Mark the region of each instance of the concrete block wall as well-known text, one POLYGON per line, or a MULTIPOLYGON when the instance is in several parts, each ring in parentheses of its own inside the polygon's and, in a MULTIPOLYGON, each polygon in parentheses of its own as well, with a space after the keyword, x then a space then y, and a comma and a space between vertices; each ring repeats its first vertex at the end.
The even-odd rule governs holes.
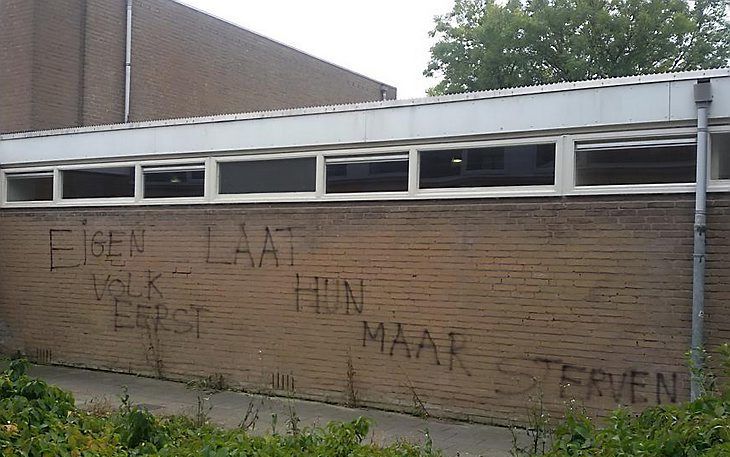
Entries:
MULTIPOLYGON (((421 402, 430 414, 498 423, 524 418, 530 397, 542 389, 549 412, 559 416, 571 398, 600 415, 620 404, 636 408, 687 399, 688 373, 683 355, 689 346, 692 266, 692 195, 583 198, 308 204, 247 204, 224 206, 57 209, 4 209, 0 214, 0 344, 5 352, 22 351, 45 362, 92 367, 186 380, 220 373, 231 386, 253 391, 416 412, 421 402)), ((707 318, 710 348, 730 338, 726 307, 730 294, 730 196, 710 195, 707 318)))
MULTIPOLYGON (((170 0, 134 0, 133 5, 133 33, 131 100, 131 121, 138 121, 379 100, 384 87, 391 99, 397 95, 394 88, 323 61, 170 0)), ((124 100, 126 13, 126 0, 3 0, 0 4, 0 35, 2 39, 0 80, 0 133, 115 123, 124 121, 124 100)))

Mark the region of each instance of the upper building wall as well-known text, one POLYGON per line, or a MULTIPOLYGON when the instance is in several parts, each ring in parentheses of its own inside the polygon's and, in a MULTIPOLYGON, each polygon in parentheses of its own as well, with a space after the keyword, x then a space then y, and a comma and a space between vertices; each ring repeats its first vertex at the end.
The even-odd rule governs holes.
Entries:
POLYGON ((28 76, 32 74, 33 50, 33 30, 32 26, 34 9, 33 2, 24 0, 0 0, 0 61, 4 63, 0 68, 0 132, 7 131, 16 131, 26 129, 31 123, 31 107, 32 79, 28 76))
MULTIPOLYGON (((396 98, 394 88, 313 57, 170 0, 134 0, 133 7, 131 105, 130 120, 135 121, 380 100, 382 88, 386 90, 388 98, 396 98)), ((0 33, 2 37, 2 61, 12 63, 0 69, 0 129, 2 133, 122 122, 124 118, 124 98, 126 11, 125 0, 2 0, 0 4, 0 33)))
MULTIPOLYGON (((345 70, 258 35, 169 0, 135 0, 133 18, 132 79, 132 120, 144 120, 251 111, 381 100, 381 83, 345 70)), ((395 98, 395 89, 386 85, 389 98, 395 98)))

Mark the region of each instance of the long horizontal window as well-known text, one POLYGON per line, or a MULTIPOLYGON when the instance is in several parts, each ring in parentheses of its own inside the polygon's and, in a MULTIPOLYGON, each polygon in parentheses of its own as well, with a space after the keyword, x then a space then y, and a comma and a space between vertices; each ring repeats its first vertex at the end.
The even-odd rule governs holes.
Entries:
POLYGON ((420 168, 419 187, 423 189, 514 186, 553 185, 555 181, 555 144, 528 145, 425 151, 420 151, 420 168))
MULTIPOLYGON (((690 192, 694 189, 696 161, 696 132, 690 128, 625 133, 617 132, 543 137, 511 141, 444 143, 380 147, 371 149, 299 151, 235 156, 211 154, 162 160, 156 157, 146 160, 76 164, 69 163, 0 169, 0 207, 40 206, 83 206, 271 202, 280 201, 315 202, 322 201, 475 198, 503 197, 690 192)), ((711 126, 710 134, 708 189, 713 192, 730 190, 730 127, 711 126)))
POLYGON ((219 163, 219 194, 238 194, 312 192, 316 191, 316 158, 312 157, 300 158, 269 160, 251 160, 219 163))
POLYGON ((576 145, 576 185, 581 186, 606 185, 651 184, 689 183, 694 182, 696 170, 696 148, 694 138, 644 141, 608 142, 576 145))
POLYGON ((332 193, 391 192, 408 190, 408 154, 392 154, 394 155, 338 157, 326 158, 326 193, 332 193))
POLYGON ((144 187, 144 198, 169 198, 192 197, 200 197, 204 196, 205 183, 205 172, 203 163, 198 165, 184 166, 167 166, 143 167, 144 187))
POLYGON ((37 173, 24 173, 12 174, 7 176, 7 202, 26 202, 49 201, 53 200, 53 172, 39 172, 37 173))
POLYGON ((109 167, 107 168, 93 168, 74 170, 65 170, 61 172, 63 190, 62 195, 63 199, 97 198, 135 197, 135 178, 134 167, 109 167))

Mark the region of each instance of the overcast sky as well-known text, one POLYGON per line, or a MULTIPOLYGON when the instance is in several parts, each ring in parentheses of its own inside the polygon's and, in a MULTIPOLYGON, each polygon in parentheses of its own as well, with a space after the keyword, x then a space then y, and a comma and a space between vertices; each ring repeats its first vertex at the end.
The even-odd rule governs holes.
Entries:
POLYGON ((424 97, 426 89, 436 84, 436 80, 424 77, 422 73, 429 61, 429 50, 434 41, 428 37, 428 33, 433 27, 435 15, 448 13, 453 5, 453 0, 370 0, 364 1, 322 0, 181 0, 181 2, 331 62, 398 88, 398 99, 424 97))

